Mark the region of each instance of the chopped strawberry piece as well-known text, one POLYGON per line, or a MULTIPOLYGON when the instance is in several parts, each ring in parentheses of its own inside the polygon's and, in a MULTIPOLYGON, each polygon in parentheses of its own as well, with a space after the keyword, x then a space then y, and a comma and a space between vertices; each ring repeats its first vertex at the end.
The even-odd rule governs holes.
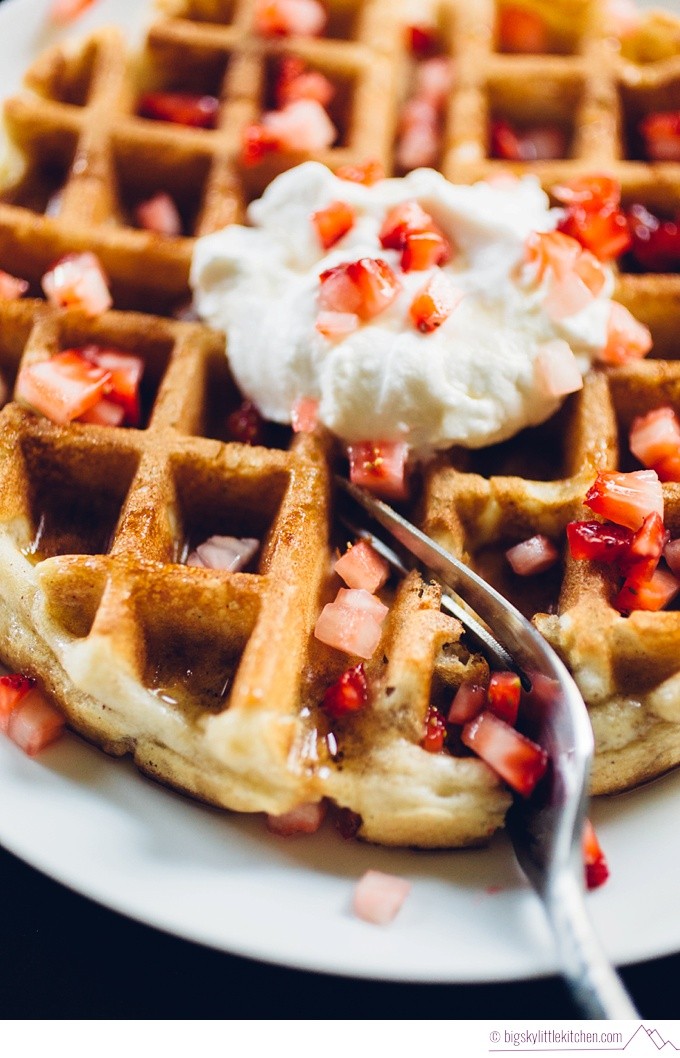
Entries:
POLYGON ((125 418, 125 411, 123 407, 106 398, 102 398, 91 408, 78 417, 78 421, 87 423, 112 427, 118 427, 122 426, 125 418))
POLYGON ((264 421, 253 401, 245 400, 236 410, 228 415, 226 422, 227 435, 229 440, 244 444, 255 445, 262 443, 264 434, 264 421))
POLYGON ((361 539, 349 548, 334 565, 334 570, 345 582, 350 588, 363 589, 373 594, 385 584, 389 575, 389 565, 385 559, 381 557, 368 540, 361 539))
POLYGON ((340 588, 337 593, 335 602, 340 605, 365 612, 371 615, 378 623, 382 623, 389 611, 388 607, 380 601, 378 597, 362 588, 340 588))
MULTIPOLYGON (((664 549, 663 555, 671 571, 676 577, 680 577, 680 538, 677 538, 667 543, 664 549)), ((1 703, 0 710, 1 712, 1 703)))
POLYGON ((608 207, 596 212, 579 206, 571 206, 558 226, 558 230, 574 238, 601 261, 613 260, 629 249, 632 242, 627 216, 620 209, 608 207))
POLYGON ((289 103, 302 99, 310 99, 316 101, 324 107, 328 106, 335 94, 335 88, 329 79, 318 70, 310 70, 298 56, 284 56, 281 62, 276 87, 276 99, 278 107, 282 108, 289 103))
POLYGON ((618 207, 621 200, 621 187, 619 182, 613 178, 606 175, 601 174, 576 177, 552 188, 552 193, 557 200, 569 206, 579 206, 589 212, 598 213, 608 209, 618 207))
POLYGON ((29 283, 25 280, 14 276, 4 271, 0 270, 0 299, 11 300, 15 300, 20 298, 26 293, 29 288, 29 283))
POLYGON ((646 156, 650 159, 656 161, 680 161, 680 111, 665 111, 648 114, 641 122, 639 127, 644 142, 646 156))
POLYGON ((589 890, 596 888, 603 884, 609 876, 609 868, 594 829, 590 820, 585 819, 582 840, 582 845, 585 873, 586 885, 589 890))
POLYGON ((17 399, 26 403, 56 423, 66 424, 72 421, 97 404, 106 391, 111 378, 110 372, 94 364, 75 350, 68 350, 55 355, 48 360, 24 366, 19 375, 16 388, 17 399))
POLYGON ((412 232, 407 234, 401 258, 401 266, 404 272, 415 271, 423 271, 444 263, 450 258, 451 250, 449 242, 439 231, 431 230, 430 231, 412 232))
POLYGON ((635 573, 638 579, 649 579, 657 566, 670 535, 665 529, 662 521, 657 513, 653 512, 646 517, 641 527, 634 535, 631 541, 628 555, 622 565, 623 571, 627 569, 635 573))
POLYGON ((256 0, 254 11, 254 30, 263 36, 288 36, 315 37, 321 34, 328 19, 324 6, 316 0, 256 0))
POLYGON ((187 566, 232 572, 238 572, 246 568, 258 550, 260 543, 259 539, 217 535, 213 535, 198 545, 194 551, 187 558, 187 566))
POLYGON ((385 925, 393 920, 403 904, 411 888, 411 883, 399 877, 369 869, 363 876, 355 888, 352 905, 353 912, 359 919, 377 925, 385 925))
POLYGON ((680 451, 676 452, 670 453, 663 457, 655 463, 653 468, 657 473, 661 482, 680 482, 680 451))
POLYGON ((663 521, 664 508, 661 484, 654 470, 645 470, 626 473, 611 471, 601 471, 586 495, 584 502, 591 510, 617 524, 638 531, 647 515, 655 511, 663 521))
POLYGON ((372 656, 380 640, 382 633, 380 624, 368 610, 342 604, 336 601, 325 605, 315 625, 314 634, 320 641, 338 650, 366 659, 372 656))
POLYGON ((538 54, 548 51, 549 45, 549 36, 547 27, 543 19, 539 15, 509 3, 500 7, 498 14, 497 30, 499 49, 506 52, 529 54, 538 54))
POLYGON ((401 289, 401 285, 397 277, 387 262, 382 259, 362 258, 357 261, 338 265, 321 273, 320 278, 321 286, 319 296, 320 307, 333 311, 353 313, 366 321, 381 313, 394 301, 401 289))
POLYGON ((425 58, 433 54, 437 47, 437 30, 435 25, 425 23, 406 25, 406 40, 412 54, 419 58, 425 58))
POLYGON ((172 236, 178 236, 182 234, 182 221, 176 205, 171 196, 164 192, 160 192, 151 198, 138 204, 135 210, 135 215, 137 222, 143 229, 163 235, 172 236))
POLYGON ((454 281, 447 273, 435 271, 413 299, 409 310, 410 318, 417 329, 424 334, 431 333, 443 324, 449 317, 461 301, 464 295, 462 291, 456 286, 454 281))
POLYGON ((451 59, 445 56, 436 56, 418 64, 415 73, 415 98, 427 103, 438 111, 446 104, 454 77, 454 67, 451 59))
POLYGON ((486 702, 486 688, 477 684, 462 683, 458 689, 452 701, 447 718, 448 723, 462 725, 470 721, 484 709, 486 702))
POLYGON ((324 801, 312 803, 304 803, 285 813, 278 815, 267 814, 266 825, 269 832, 284 837, 290 837, 302 834, 312 834, 318 831, 326 815, 326 805, 324 801))
POLYGON ((530 795, 547 770, 548 755, 541 747, 487 710, 465 725, 461 737, 464 744, 479 756, 518 793, 525 797, 530 795))
POLYGON ((680 271, 680 227, 676 220, 660 219, 641 204, 633 204, 628 211, 628 218, 632 241, 632 255, 639 266, 649 272, 671 273, 680 271))
POLYGON ((302 397, 297 400, 294 405, 291 414, 291 422, 292 428, 295 433, 313 433, 316 429, 318 425, 318 401, 312 398, 306 397, 302 397))
POLYGON ((637 417, 632 423, 629 442, 631 451, 643 465, 649 468, 655 468, 658 463, 668 457, 680 458, 680 423, 674 410, 668 406, 664 406, 637 417))
POLYGON ((33 687, 19 702, 10 714, 7 726, 7 735, 30 756, 35 755, 62 735, 65 727, 65 717, 48 702, 37 687, 33 687))
POLYGON ((510 725, 515 726, 518 714, 521 692, 521 683, 518 675, 512 672, 492 672, 487 692, 487 707, 490 712, 510 725))
POLYGON ((364 163, 356 163, 343 165, 338 168, 335 175, 340 179, 366 186, 372 186, 385 178, 385 173, 382 164, 376 160, 370 160, 364 163))
POLYGON ((278 110, 269 111, 263 115, 262 122, 265 132, 273 138, 278 149, 285 151, 302 152, 312 152, 319 151, 331 146, 337 136, 337 131, 323 106, 314 99, 299 99, 278 110))
POLYGON ((390 209, 386 215, 379 233, 379 239, 383 248, 403 250, 409 235, 421 232, 438 230, 433 219, 420 205, 416 200, 405 200, 390 209))
POLYGON ((442 752, 444 748, 447 733, 445 720, 441 714, 434 706, 430 705, 427 714, 425 724, 425 733, 421 745, 427 752, 436 753, 442 752))
POLYGON ((559 559, 559 551, 551 540, 543 534, 537 534, 523 541, 522 541, 506 551, 506 558, 515 574, 522 576, 530 576, 539 574, 551 568, 559 559))
POLYGON ((244 166, 252 166, 260 163, 266 155, 279 150, 279 141, 277 136, 271 131, 259 123, 254 123, 245 127, 242 134, 241 155, 241 161, 244 166))
POLYGON ((408 445, 397 442, 362 442, 348 445, 348 456, 350 464, 350 481, 381 497, 389 499, 404 499, 409 495, 405 479, 405 465, 408 454, 408 445))
POLYGON ((353 227, 356 217, 355 210, 345 202, 335 201, 323 209, 312 213, 311 218, 321 244, 324 249, 328 249, 337 243, 353 227))
POLYGON ((49 17, 52 22, 58 25, 64 25, 73 21, 80 17, 94 2, 94 0, 52 0, 49 12, 49 17))
POLYGON ((526 162, 564 158, 567 150, 567 140, 564 130, 557 125, 552 124, 527 126, 521 129, 515 127, 505 120, 495 120, 491 126, 491 155, 495 158, 511 161, 526 162))
POLYGON ((612 302, 608 324, 607 339, 605 346, 599 355, 598 359, 607 364, 617 366, 633 360, 645 357, 652 347, 653 342, 649 329, 635 318, 622 304, 612 302))
POLYGON ((621 613, 627 613, 635 610, 658 611, 668 604, 674 597, 680 589, 680 581, 671 573, 661 569, 656 569, 649 579, 641 579, 633 574, 626 578, 620 591, 612 603, 621 613))
POLYGON ((362 710, 367 705, 369 696, 368 687, 363 662, 345 671, 334 684, 329 687, 324 696, 322 706, 327 715, 334 719, 362 710))
POLYGON ((10 715, 22 699, 35 685, 35 679, 20 674, 0 675, 0 730, 6 731, 10 715))
POLYGON ((60 308, 75 308, 90 316, 98 315, 109 309, 112 303, 106 276, 97 257, 91 252, 66 254, 42 278, 42 287, 49 302, 60 308))
POLYGON ((328 310, 319 312, 315 324, 316 330, 325 337, 332 339, 342 338, 357 330, 361 322, 359 317, 356 313, 342 312, 328 310))
POLYGON ((561 339, 555 339, 544 343, 540 347, 534 364, 536 382, 545 395, 551 397, 560 397, 577 391, 583 388, 583 378, 576 359, 568 343, 561 339))
POLYGON ((124 418, 126 425, 137 427, 141 424, 141 412, 139 388, 144 370, 144 362, 142 358, 118 349, 92 344, 73 351, 83 356, 92 363, 110 373, 110 379, 106 389, 106 396, 108 400, 121 406, 124 411, 124 418))
POLYGON ((210 95, 200 95, 177 92, 159 92, 145 93, 139 101, 138 112, 142 117, 184 125, 192 127, 209 129, 214 127, 219 107, 219 99, 210 95))
POLYGON ((558 231, 548 232, 536 232, 529 236, 525 245, 525 259, 527 267, 533 272, 535 282, 540 285, 547 276, 549 282, 545 305, 546 310, 553 319, 558 320, 581 311, 601 292, 605 282, 605 274, 599 262, 574 239, 558 231))
POLYGON ((568 523, 566 528, 569 547, 572 558, 578 561, 587 560, 619 563, 627 557, 633 536, 632 530, 623 526, 593 521, 577 521, 568 523))
POLYGON ((439 118, 437 111, 427 100, 413 100, 405 105, 403 117, 407 116, 408 112, 417 110, 418 120, 403 120, 396 151, 396 161, 399 168, 405 171, 436 165, 440 149, 439 118))

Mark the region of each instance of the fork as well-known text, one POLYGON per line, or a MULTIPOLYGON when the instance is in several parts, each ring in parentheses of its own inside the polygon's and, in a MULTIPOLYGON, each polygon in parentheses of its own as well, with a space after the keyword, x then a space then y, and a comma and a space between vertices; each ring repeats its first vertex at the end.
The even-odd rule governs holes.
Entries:
MULTIPOLYGON (((594 747, 592 730, 584 700, 562 661, 526 618, 488 583, 393 509, 340 476, 335 482, 398 542, 444 589, 444 607, 455 613, 493 663, 517 671, 534 704, 532 737, 547 751, 551 765, 547 775, 529 798, 515 798, 507 817, 507 827, 518 862, 542 902, 552 931, 563 977, 578 1008, 586 1018, 603 1020, 636 1019, 640 1016, 600 944, 585 907, 582 838, 588 802, 588 786, 594 747), (456 602, 457 592, 466 605, 456 602)), ((405 573, 406 567, 392 549, 372 533, 368 533, 394 568, 405 573)))

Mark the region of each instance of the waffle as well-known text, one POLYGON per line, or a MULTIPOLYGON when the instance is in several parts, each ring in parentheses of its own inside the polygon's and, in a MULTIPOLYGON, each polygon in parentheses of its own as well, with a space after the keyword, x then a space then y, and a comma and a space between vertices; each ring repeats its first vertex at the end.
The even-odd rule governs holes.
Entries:
MULTIPOLYGON (((38 677, 78 730, 114 754, 131 752, 142 769, 209 802, 241 811, 278 813, 325 797, 350 813, 361 837, 386 844, 446 846, 483 842, 501 823, 510 798, 477 758, 425 753, 420 744, 429 701, 444 701, 462 681, 484 676, 484 661, 466 650, 458 623, 440 613, 437 589, 411 575, 396 592, 381 644, 367 669, 375 691, 369 711, 330 727, 318 702, 348 661, 313 638, 314 619, 333 591, 328 562, 338 539, 328 496, 334 448, 324 435, 272 436, 270 445, 251 448, 226 441, 224 415, 238 401, 219 336, 203 327, 166 318, 189 298, 188 273, 195 238, 236 221, 276 173, 310 156, 283 152, 246 167, 241 158, 242 130, 270 106, 280 57, 294 54, 334 82, 337 143, 313 157, 333 168, 372 158, 394 173, 399 109, 414 87, 414 61, 403 33, 414 12, 389 0, 331 1, 328 33, 320 40, 263 40, 252 31, 253 5, 247 0, 167 0, 140 54, 128 54, 117 30, 103 30, 75 46, 58 46, 40 57, 27 75, 25 91, 6 102, 5 120, 13 147, 0 206, 0 267, 29 279, 34 294, 47 267, 64 252, 93 249, 109 274, 116 310, 92 322, 34 301, 0 304, 0 369, 13 381, 21 358, 45 357, 63 347, 102 341, 136 352, 147 362, 146 425, 139 431, 52 424, 10 402, 0 416, 3 488, 1 636, 5 661, 38 677), (221 99, 216 128, 195 130, 137 115, 139 93, 151 89, 207 92, 221 99), (184 564, 188 545, 213 531, 261 538, 257 571, 232 575, 192 569, 184 564), (132 226, 133 205, 158 190, 170 191, 183 214, 184 237, 160 237, 132 226)), ((589 704, 597 741, 594 792, 624 789, 669 769, 680 761, 680 690, 677 655, 680 615, 675 612, 621 616, 610 605, 614 587, 603 570, 565 557, 558 570, 528 586, 511 579, 500 559, 506 546, 539 530, 561 540, 598 468, 629 466, 620 439, 635 414, 667 401, 680 410, 673 347, 680 278, 619 272, 616 296, 654 332, 653 360, 592 374, 556 419, 497 448, 442 456, 426 471, 415 515, 429 532, 476 566, 532 617, 569 664, 589 704)), ((566 130, 570 157, 532 165, 545 187, 580 173, 608 170, 621 180, 624 198, 671 214, 680 202, 680 167, 643 161, 634 130, 642 114, 680 103, 680 57, 650 22, 621 48, 613 41, 602 0, 526 1, 527 9, 549 9, 551 53, 529 56, 499 53, 493 3, 444 0, 417 8, 418 19, 436 25, 439 51, 455 60, 455 83, 442 119, 437 168, 461 183, 528 168, 489 157, 491 118, 555 122, 566 130)), ((680 534, 679 485, 664 487, 668 528, 680 534)))

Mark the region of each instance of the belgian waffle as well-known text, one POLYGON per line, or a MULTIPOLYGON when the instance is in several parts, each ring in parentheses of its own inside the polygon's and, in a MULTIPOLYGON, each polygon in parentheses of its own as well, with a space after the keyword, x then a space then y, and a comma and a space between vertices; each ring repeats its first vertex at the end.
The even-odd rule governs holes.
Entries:
MULTIPOLYGON (((411 577, 399 590, 369 674, 377 690, 369 712, 331 733, 318 705, 324 688, 348 663, 310 634, 330 587, 329 444, 316 434, 256 449, 225 442, 224 411, 237 400, 219 337, 202 327, 130 312, 113 312, 91 322, 29 302, 1 305, 0 354, 11 381, 22 357, 46 357, 60 348, 103 340, 141 354, 148 363, 145 429, 134 431, 82 425, 58 427, 11 403, 2 413, 3 557, 2 625, 8 663, 38 675, 78 729, 116 754, 131 751, 142 768, 209 801, 239 810, 277 812, 326 796, 358 816, 361 837, 390 844, 453 845, 483 841, 501 822, 509 797, 481 761, 426 753, 420 746, 427 705, 484 666, 460 643, 460 627, 440 613, 436 589, 411 577), (180 560, 201 531, 256 535, 264 541, 256 572, 229 575, 190 569, 180 560), (72 517, 53 499, 64 492, 72 498, 72 517), (221 387, 227 395, 219 412, 212 402, 221 387)), ((55 258, 70 250, 94 250, 110 276, 115 306, 166 315, 188 298, 188 274, 194 238, 244 217, 245 207, 277 172, 303 159, 284 153, 247 168, 241 160, 242 130, 271 105, 272 82, 281 55, 297 55, 336 84, 337 143, 314 157, 332 167, 373 158, 393 173, 399 109, 413 84, 414 62, 404 36, 405 6, 380 0, 329 4, 329 30, 322 40, 263 40, 252 31, 252 2, 173 0, 151 29, 141 55, 128 55, 117 31, 102 31, 72 50, 58 47, 43 56, 28 73, 26 90, 6 103, 6 127, 22 159, 0 202, 0 266, 29 280, 37 294, 40 277, 55 258), (140 92, 158 89, 214 93, 221 101, 215 129, 191 129, 139 117, 140 92), (173 193, 184 218, 184 238, 161 238, 131 225, 133 205, 158 189, 173 193)), ((419 514, 422 524, 501 586, 536 622, 569 663, 591 708, 598 745, 594 790, 622 789, 670 768, 680 760, 677 647, 680 617, 676 612, 622 618, 609 604, 614 588, 600 569, 568 560, 539 584, 520 588, 498 559, 508 544, 540 530, 560 539, 599 467, 628 467, 620 438, 634 415, 665 401, 680 409, 672 349, 679 278, 619 272, 616 296, 654 332, 654 360, 605 372, 594 371, 556 420, 497 449, 443 456, 426 473, 419 514)), ((417 15, 435 25, 439 51, 455 60, 455 82, 442 122, 438 167, 452 180, 466 182, 528 167, 489 158, 491 118, 553 121, 566 129, 569 158, 532 165, 545 187, 575 174, 606 170, 620 178, 625 198, 672 214, 680 198, 679 166, 645 162, 635 132, 641 115, 680 104, 680 59, 642 35, 621 49, 610 33, 602 0, 566 0, 550 5, 551 53, 539 56, 499 52, 495 4, 442 0, 417 15)), ((666 485, 667 525, 680 534, 679 485, 666 485)))

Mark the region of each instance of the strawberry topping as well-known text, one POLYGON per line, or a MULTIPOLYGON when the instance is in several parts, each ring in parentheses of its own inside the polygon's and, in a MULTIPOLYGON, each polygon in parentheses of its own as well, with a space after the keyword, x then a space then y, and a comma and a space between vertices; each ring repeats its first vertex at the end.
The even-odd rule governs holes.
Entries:
POLYGON ((521 685, 519 676, 512 672, 492 672, 487 692, 487 707, 489 711, 513 727, 517 721, 521 692, 521 685))
POLYGON ((585 871, 586 886, 590 890, 598 887, 604 883, 609 876, 609 868, 594 829, 590 820, 586 819, 584 823, 582 846, 585 871))
POLYGON ((316 37, 322 33, 327 21, 327 15, 324 6, 316 0, 256 0, 254 11, 254 27, 256 32, 265 37, 287 36, 316 37))
POLYGON ((498 43, 499 49, 505 52, 528 54, 538 54, 548 51, 549 45, 549 36, 547 27, 540 15, 513 4, 505 4, 500 7, 498 15, 497 28, 498 43))
POLYGON ((280 64, 275 91, 278 108, 284 107, 289 103, 304 99, 313 100, 326 108, 335 94, 335 89, 331 81, 318 70, 310 70, 299 56, 284 56, 280 64))
POLYGON ((680 111, 665 111, 648 114, 640 123, 640 131, 644 144, 646 157, 655 161, 680 161, 680 111))
POLYGON ((410 317, 415 327, 423 334, 431 333, 443 324, 449 317, 461 301, 464 295, 462 291, 457 288, 452 278, 447 274, 436 270, 430 277, 425 285, 418 291, 411 304, 409 311, 410 317))
POLYGON ((680 422, 674 410, 668 406, 663 406, 638 417, 633 421, 630 432, 630 449, 643 465, 656 471, 661 481, 680 480, 680 422))
POLYGON ((362 710, 368 702, 368 687, 363 662, 345 671, 334 684, 329 687, 324 696, 322 706, 327 715, 334 719, 362 710))
POLYGON ((464 726, 461 737, 464 744, 478 755, 518 793, 525 797, 530 795, 547 770, 548 754, 537 744, 521 734, 503 720, 486 710, 464 726))
POLYGON ((515 573, 520 576, 529 576, 539 574, 551 568, 559 559, 559 553, 553 542, 543 534, 537 534, 523 541, 506 551, 506 558, 515 573))
POLYGON ((385 178, 385 174, 384 169, 381 163, 375 160, 370 160, 364 163, 359 163, 347 164, 339 167, 336 171, 336 176, 341 179, 366 186, 372 186, 385 178))
POLYGON ((91 252, 66 254, 42 278, 42 287, 49 302, 60 308, 75 308, 90 316, 100 315, 111 307, 112 301, 108 286, 107 278, 97 257, 91 252))
POLYGON ((137 110, 142 117, 184 125, 192 127, 209 129, 214 127, 219 107, 219 100, 213 96, 174 92, 153 92, 142 95, 137 110))
POLYGON ((408 454, 408 445, 397 442, 362 442, 349 445, 347 450, 350 464, 350 479, 353 483, 365 488, 373 493, 386 499, 405 499, 408 493, 405 477, 405 465, 408 454))
POLYGON ((631 253, 634 260, 641 268, 648 272, 671 273, 680 271, 680 227, 676 220, 661 219, 641 204, 633 204, 628 211, 628 218, 632 241, 631 253))
POLYGON ((350 588, 363 589, 373 594, 381 588, 387 580, 389 575, 389 566, 386 560, 380 556, 368 540, 359 540, 344 553, 334 565, 334 569, 350 588))
POLYGON ((228 415, 226 422, 227 435, 229 440, 244 444, 255 445, 262 443, 264 434, 264 421, 253 401, 245 400, 236 410, 228 415))
POLYGON ((396 298, 401 288, 398 278, 387 262, 382 259, 362 258, 354 262, 344 263, 322 272, 320 276, 321 287, 319 294, 319 303, 321 308, 339 312, 356 314, 365 322, 384 311, 396 298))
POLYGON ((509 161, 526 162, 564 158, 567 150, 567 140, 564 130, 556 124, 532 125, 521 128, 515 127, 505 120, 495 120, 491 126, 491 153, 492 157, 509 161))
POLYGON ((342 201, 334 201, 324 208, 312 214, 311 219, 323 248, 327 250, 337 243, 353 227, 356 216, 354 208, 342 201))
POLYGON ((426 717, 425 726, 425 734, 421 743, 422 748, 431 753, 439 753, 443 751, 447 733, 445 720, 441 714, 434 706, 430 706, 426 717))
POLYGON ((612 260, 624 252, 631 246, 631 235, 627 217, 620 208, 620 185, 612 178, 600 174, 590 177, 580 177, 553 188, 554 197, 567 205, 566 214, 558 226, 558 230, 574 238, 600 260, 612 260))
POLYGON ((584 502, 590 509, 613 522, 635 530, 639 529, 647 515, 655 511, 663 521, 664 506, 661 484, 656 473, 652 470, 625 473, 610 471, 602 471, 598 473, 596 480, 587 493, 584 502))

